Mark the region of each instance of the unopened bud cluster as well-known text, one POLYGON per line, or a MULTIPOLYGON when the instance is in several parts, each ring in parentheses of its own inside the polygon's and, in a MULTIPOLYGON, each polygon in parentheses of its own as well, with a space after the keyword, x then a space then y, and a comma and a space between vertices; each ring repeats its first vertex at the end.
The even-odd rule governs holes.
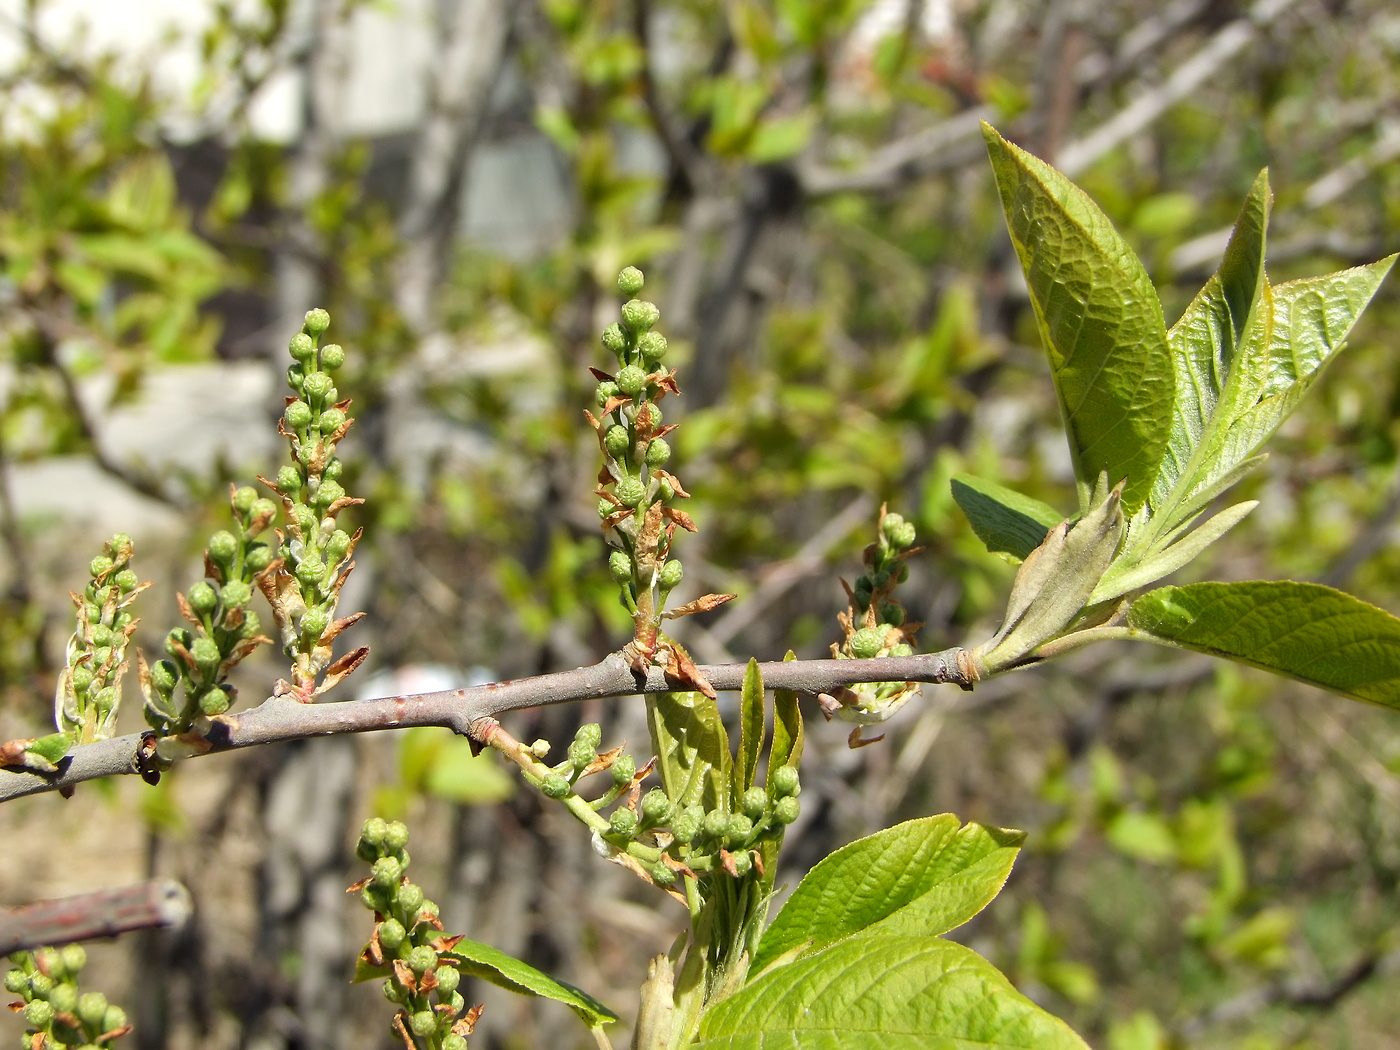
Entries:
POLYGON ((190 626, 171 630, 164 641, 165 658, 140 670, 147 722, 163 737, 188 732, 199 717, 223 714, 236 698, 236 689, 227 681, 234 667, 268 639, 263 635, 259 616, 250 608, 255 586, 276 559, 278 542, 270 527, 278 508, 272 499, 260 497, 253 487, 230 487, 232 528, 213 533, 204 552, 204 577, 178 597, 181 614, 190 626))
POLYGON ((20 998, 12 1006, 23 1018, 29 1028, 21 1038, 23 1050, 42 1050, 54 1046, 80 1047, 84 1050, 109 1047, 130 1029, 125 1012, 99 992, 80 993, 77 977, 86 964, 86 952, 80 945, 73 944, 60 949, 45 948, 32 952, 16 952, 9 957, 13 967, 4 976, 5 989, 20 998))
POLYGON ((667 597, 683 576, 681 563, 669 557, 675 528, 695 531, 689 516, 669 505, 675 498, 688 496, 677 478, 665 469, 672 452, 665 438, 675 424, 663 424, 659 404, 667 393, 678 393, 674 372, 661 366, 667 352, 667 339, 654 329, 660 314, 656 305, 635 298, 645 282, 640 270, 628 266, 618 277, 619 290, 630 299, 621 307, 621 320, 606 327, 601 342, 617 359, 616 373, 593 370, 599 380, 595 400, 601 416, 585 413, 596 432, 605 459, 597 490, 599 517, 613 547, 608 569, 620 589, 622 603, 636 619, 639 640, 654 634, 667 597))
MULTIPOLYGON (((847 590, 849 609, 837 615, 845 636, 840 644, 832 644, 832 655, 839 659, 869 659, 878 657, 915 655, 915 635, 921 624, 908 622, 904 606, 893 597, 896 587, 908 578, 907 558, 915 552, 916 533, 913 524, 882 507, 876 542, 866 547, 863 556, 865 570, 847 590)), ((854 722, 882 721, 920 691, 917 683, 889 682, 856 685, 844 690, 839 698, 842 716, 854 722)))
POLYGON ((77 744, 108 738, 113 734, 120 701, 121 681, 127 667, 126 646, 138 623, 130 610, 138 594, 145 588, 130 565, 134 549, 130 536, 118 534, 104 544, 102 553, 90 562, 91 580, 82 593, 72 595, 76 608, 76 630, 67 643, 66 665, 61 673, 55 693, 55 720, 57 729, 77 744))
POLYGON ((282 558, 259 583, 271 605, 285 655, 293 660, 292 690, 306 700, 315 690, 317 676, 331 664, 333 640, 358 617, 335 620, 338 597, 352 566, 351 555, 361 535, 340 529, 337 519, 341 511, 364 501, 348 495, 340 481, 344 465, 334 452, 351 425, 348 399, 341 400, 332 374, 345 363, 345 351, 339 344, 318 342, 331 322, 326 310, 309 310, 302 331, 292 339, 289 348, 293 360, 286 377, 294 395, 287 398, 279 430, 290 442, 292 462, 282 467, 274 480, 259 478, 279 495, 285 512, 282 558))
POLYGON ((364 823, 357 846, 357 857, 371 865, 371 875, 356 885, 363 903, 375 913, 375 928, 360 960, 373 968, 387 967, 390 975, 382 987, 385 997, 400 1008, 392 1026, 408 1045, 430 1047, 439 1050, 465 1050, 475 1015, 465 1012, 465 1000, 457 990, 461 977, 457 959, 449 950, 462 938, 444 937, 436 903, 425 898, 422 888, 408 879, 408 830, 402 822, 371 818, 364 823))

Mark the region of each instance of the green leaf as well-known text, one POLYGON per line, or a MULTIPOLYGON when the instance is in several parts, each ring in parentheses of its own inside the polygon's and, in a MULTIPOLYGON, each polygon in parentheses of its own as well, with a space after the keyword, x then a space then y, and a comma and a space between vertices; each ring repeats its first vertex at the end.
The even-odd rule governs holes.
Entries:
MULTIPOLYGON (((802 719, 797 694, 788 690, 775 690, 773 739, 771 743, 767 770, 770 777, 773 771, 783 765, 799 766, 803 749, 804 735, 802 719)), ((785 662, 796 659, 795 652, 789 651, 784 658, 785 662)))
POLYGON ((1021 262, 1067 428, 1080 491, 1081 510, 1087 509, 1090 493, 1101 472, 1107 472, 1111 484, 1127 479, 1122 502, 1129 516, 1147 499, 1168 439, 1173 409, 1173 375, 1159 299, 1141 263, 1098 207, 1060 172, 1002 139, 989 125, 982 125, 1011 236, 1021 262))
POLYGON ((740 744, 734 772, 732 802, 736 807, 739 798, 754 782, 759 754, 763 745, 765 736, 765 694, 762 677, 757 660, 752 657, 746 668, 741 693, 740 724, 740 744))
POLYGON ((960 473, 951 479, 952 496, 968 519, 975 533, 991 553, 1006 553, 1023 560, 1043 542, 1048 531, 1065 517, 1045 503, 995 483, 960 473))
POLYGON ((1170 828, 1160 816, 1152 813, 1124 810, 1116 815, 1105 828, 1105 839, 1124 855, 1159 864, 1166 864, 1176 857, 1176 842, 1170 828))
POLYGON ((1085 1045, 1066 1025, 1019 994, 1002 974, 970 949, 939 938, 874 933, 855 936, 764 975, 706 1012, 696 1050, 773 1050, 798 1047, 807 1050, 963 1050, 974 1046, 997 1050, 1086 1050, 1085 1045))
POLYGON ((1400 618, 1350 595, 1321 585, 1288 581, 1254 581, 1227 583, 1204 583, 1156 589, 1138 598, 1129 610, 1128 625, 1155 640, 1248 664, 1365 701, 1400 710, 1400 618))
POLYGON ((1126 559, 1111 566, 1101 579, 1088 600, 1089 605, 1113 599, 1163 578, 1190 562, 1243 519, 1259 504, 1252 500, 1237 504, 1217 514, 1204 524, 1158 553, 1138 563, 1126 559))
POLYGON ((848 844, 820 861, 804 878, 763 936, 754 958, 753 972, 758 972, 779 957, 806 944, 805 952, 815 951, 878 924, 886 933, 938 935, 967 921, 993 899, 1004 884, 1024 834, 970 823, 961 827, 957 816, 945 814, 908 821, 848 844))
POLYGON ((487 944, 464 939, 455 944, 451 952, 445 954, 460 961, 459 968, 463 974, 479 978, 518 994, 550 999, 567 1005, 591 1025, 617 1021, 617 1015, 585 992, 552 978, 531 966, 487 944))
POLYGON ((748 159, 755 164, 775 163, 793 156, 805 148, 818 124, 818 113, 814 107, 808 107, 797 113, 789 116, 765 119, 758 123, 749 142, 747 150, 748 159))
POLYGON ((698 692, 658 693, 647 699, 648 723, 664 789, 679 807, 700 804, 707 810, 720 809, 728 810, 732 762, 726 733, 715 701, 698 692))

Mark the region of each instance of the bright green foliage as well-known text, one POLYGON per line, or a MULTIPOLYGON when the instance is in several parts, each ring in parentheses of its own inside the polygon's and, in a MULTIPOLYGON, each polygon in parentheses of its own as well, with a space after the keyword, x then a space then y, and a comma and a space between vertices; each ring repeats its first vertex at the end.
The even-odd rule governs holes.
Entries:
POLYGON ((87 961, 85 949, 73 943, 65 947, 16 952, 9 957, 13 967, 5 974, 4 986, 9 993, 19 996, 17 1007, 29 1028, 21 1038, 24 1049, 52 1046, 97 1047, 107 1050, 131 1030, 125 1011, 98 992, 79 993, 78 978, 87 961))
POLYGON ((1129 626, 1155 640, 1232 659, 1294 678, 1355 698, 1400 710, 1400 619, 1355 597, 1321 585, 1288 581, 1252 581, 1231 583, 1205 583, 1155 589, 1134 601, 1128 619, 1129 626))
POLYGON ((1047 504, 997 484, 965 474, 954 476, 951 483, 953 497, 968 519, 978 537, 991 552, 1008 554, 1022 561, 1043 542, 1048 531, 1062 520, 1062 515, 1047 504))
POLYGON ((1123 496, 1124 511, 1131 514, 1146 501, 1165 447, 1173 402, 1173 379, 1160 303, 1142 265, 1099 208, 1061 173, 1002 139, 989 125, 983 128, 1012 238, 1025 273, 1068 432, 1078 482, 1081 512, 1088 510, 1090 494, 1100 474, 1107 471, 1111 485, 1127 478, 1123 496))

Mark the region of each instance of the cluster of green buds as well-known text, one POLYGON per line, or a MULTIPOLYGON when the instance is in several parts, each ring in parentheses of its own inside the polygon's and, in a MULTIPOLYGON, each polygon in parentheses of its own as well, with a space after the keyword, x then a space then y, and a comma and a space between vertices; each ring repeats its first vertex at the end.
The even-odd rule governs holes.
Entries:
POLYGON ((426 899, 420 886, 407 880, 409 832, 403 822, 371 818, 364 823, 356 850, 360 859, 371 865, 371 875, 350 888, 359 891, 363 904, 375 913, 375 928, 360 960, 361 969, 371 973, 388 972, 382 989, 386 998, 399 1007, 391 1026, 409 1047, 427 1047, 433 1050, 464 1050, 481 1008, 467 1009, 458 988, 462 976, 451 950, 463 938, 444 936, 436 903, 426 899))
MULTIPOLYGON (((780 838, 783 829, 798 818, 800 786, 796 767, 786 766, 774 770, 768 789, 753 786, 742 795, 735 809, 725 805, 707 809, 699 804, 679 805, 660 787, 642 793, 641 784, 651 771, 651 763, 639 770, 635 759, 618 748, 600 753, 601 729, 596 723, 579 728, 563 762, 548 768, 521 763, 527 776, 547 797, 561 801, 594 830, 595 849, 607 859, 615 859, 657 886, 669 890, 681 876, 723 871, 737 878, 761 867, 759 851, 764 842, 780 838), (588 801, 576 792, 576 786, 583 777, 607 771, 612 785, 599 797, 588 801)), ((537 759, 546 755, 549 746, 541 740, 528 749, 537 759)))
POLYGON ((598 513, 611 547, 609 570, 620 589, 622 603, 635 618, 634 655, 646 661, 655 655, 663 610, 669 593, 681 582, 682 564, 669 556, 676 527, 695 532, 690 516, 670 505, 673 500, 689 496, 677 478, 665 469, 672 452, 665 437, 676 425, 663 423, 659 404, 667 393, 679 393, 674 370, 667 371, 661 364, 667 353, 667 338, 653 329, 660 316, 655 304, 635 298, 645 283, 641 270, 628 266, 618 276, 618 289, 630 299, 621 307, 621 321, 610 324, 603 333, 602 343, 618 360, 615 374, 591 369, 598 381, 595 403, 601 414, 585 413, 595 431, 605 460, 597 480, 598 513))
POLYGON ((86 951, 75 943, 59 949, 50 948, 12 953, 9 959, 13 965, 4 977, 5 989, 21 998, 10 1007, 20 1013, 29 1027, 21 1039, 23 1050, 47 1050, 51 1047, 68 1046, 91 1050, 110 1047, 114 1041, 130 1031, 125 1012, 99 992, 79 993, 78 976, 86 964, 86 951))
POLYGON ((190 732, 200 718, 224 714, 236 697, 236 690, 227 680, 235 666, 269 639, 261 634, 260 617, 250 608, 256 584, 275 562, 277 546, 269 527, 278 510, 272 499, 260 498, 254 488, 229 486, 233 528, 213 533, 204 552, 204 577, 177 598, 181 614, 190 626, 171 629, 164 642, 165 658, 148 667, 142 659, 140 673, 147 721, 162 738, 157 751, 166 760, 181 756, 184 745, 174 738, 190 732))
POLYGON ((292 462, 280 468, 275 480, 258 479, 276 491, 284 506, 286 526, 281 558, 258 582, 271 606, 285 654, 293 661, 290 685, 282 684, 279 691, 304 702, 334 686, 363 661, 369 650, 360 647, 332 663, 332 649, 335 638, 364 614, 335 619, 339 594, 353 566, 351 557, 362 532, 348 533, 336 521, 341 511, 364 501, 348 495, 340 481, 344 465, 334 451, 350 427, 349 400, 340 400, 332 373, 345 363, 345 350, 337 344, 318 345, 331 321, 326 311, 317 308, 307 312, 303 328, 288 345, 293 360, 286 377, 294 395, 287 397, 279 430, 290 442, 292 462))
MULTIPOLYGON (((838 659, 862 659, 914 655, 917 631, 921 624, 908 622, 905 607, 894 597, 895 588, 909 577, 906 560, 920 549, 914 547, 916 537, 914 525, 882 505, 875 542, 865 548, 863 555, 865 570, 852 587, 841 581, 848 597, 848 610, 837 615, 845 636, 841 643, 831 645, 832 656, 838 659)), ((921 691, 918 683, 906 682, 865 683, 842 689, 836 696, 822 694, 822 708, 828 719, 833 713, 858 726, 851 736, 852 746, 874 742, 860 737, 860 726, 885 721, 921 691)))

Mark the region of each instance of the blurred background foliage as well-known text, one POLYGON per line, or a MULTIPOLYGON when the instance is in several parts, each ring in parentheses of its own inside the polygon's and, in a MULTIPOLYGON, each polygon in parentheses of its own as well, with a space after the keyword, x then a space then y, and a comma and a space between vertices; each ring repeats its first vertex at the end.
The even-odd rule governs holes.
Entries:
MULTIPOLYGON (((345 446, 367 533, 355 595, 374 654, 362 696, 526 675, 595 661, 626 639, 593 508, 598 449, 582 417, 621 265, 644 267, 685 396, 666 405, 699 533, 682 544, 688 592, 736 591, 741 600, 676 631, 702 661, 824 655, 881 501, 916 521, 924 545, 904 597, 927 649, 980 641, 995 630, 1013 567, 983 550, 950 499, 949 477, 966 469, 1072 510, 1071 474, 1049 379, 976 129, 980 118, 1076 177, 1139 249, 1172 320, 1214 268, 1240 200, 1262 166, 1277 192, 1269 260, 1275 282, 1373 260, 1400 248, 1400 14, 1388 0, 727 0, 217 1, 158 43, 197 56, 177 91, 148 59, 69 30, 53 8, 28 0, 6 6, 0 121, 0 671, 8 736, 41 731, 66 629, 62 596, 111 527, 131 531, 148 574, 187 587, 229 481, 271 471, 285 342, 311 305, 330 309, 359 419, 345 446), (396 131, 356 130, 369 55, 382 75, 368 87, 418 99, 396 131), (390 27, 408 21, 430 45, 396 55, 390 27), (277 98, 292 122, 279 138, 259 122, 277 98)), ((1392 716, 1209 660, 1113 646, 960 694, 931 692, 892 721, 881 745, 849 752, 844 728, 812 726, 802 821, 789 837, 787 884, 832 847, 901 819, 942 811, 1030 832, 1005 896, 960 934, 1095 1044, 1114 1050, 1395 1046, 1400 1016, 1400 726, 1392 716)), ((681 918, 594 859, 576 829, 444 732, 414 731, 395 739, 319 741, 190 764, 154 790, 128 784, 18 802, 0 816, 8 842, 48 829, 60 853, 5 870, 9 903, 150 873, 183 877, 200 904, 196 926, 177 937, 133 937, 108 950, 108 993, 130 1005, 139 1046, 388 1047, 378 996, 345 985, 363 922, 341 891, 353 879, 352 832, 370 811, 410 819, 424 879, 452 928, 518 953, 626 1011, 648 955, 666 948, 681 918)), ((1318 579, 1400 610, 1399 289, 1391 281, 1247 487, 1263 506, 1183 576, 1318 579)), ((482 1046, 573 1045, 572 1018, 467 988, 485 1003, 482 1046)), ((514 735, 562 740, 582 721, 602 720, 606 739, 646 739, 639 704, 616 702, 518 715, 514 735)), ((175 612, 153 592, 144 605, 150 651, 175 612)), ((262 696, 279 669, 268 659, 250 666, 244 696, 262 696)))

